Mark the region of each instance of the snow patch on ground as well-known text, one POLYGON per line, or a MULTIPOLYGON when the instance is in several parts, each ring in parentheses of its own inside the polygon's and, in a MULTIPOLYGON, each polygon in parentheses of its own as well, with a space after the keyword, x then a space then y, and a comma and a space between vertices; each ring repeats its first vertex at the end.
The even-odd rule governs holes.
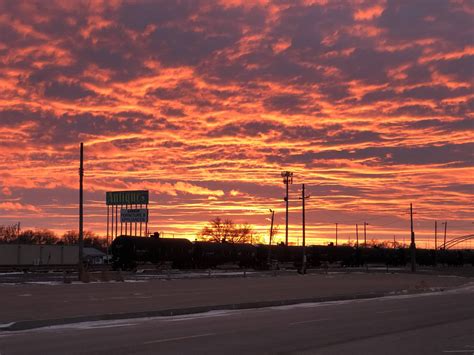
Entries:
POLYGON ((129 283, 144 283, 148 281, 146 280, 124 280, 124 282, 129 283))
MULTIPOLYGON (((22 331, 14 331, 3 334, 0 334, 0 337, 4 335, 12 335, 20 333, 31 332, 57 331, 60 330, 86 330, 103 328, 126 327, 136 326, 142 323, 153 321, 173 322, 190 320, 204 318, 219 317, 242 312, 239 310, 219 310, 215 311, 212 311, 194 314, 162 317, 148 317, 116 320, 96 321, 84 322, 60 325, 50 326, 33 329, 22 331)), ((0 324, 0 329, 9 327, 15 323, 9 323, 7 324, 0 324)))
POLYGON ((239 313, 242 311, 238 310, 215 310, 217 311, 212 311, 201 313, 182 315, 178 316, 164 317, 160 317, 163 321, 172 322, 184 321, 205 318, 220 317, 229 315, 231 313, 239 313))
POLYGON ((320 307, 338 305, 367 301, 367 299, 352 299, 348 300, 334 301, 320 302, 316 302, 302 303, 290 305, 268 307, 268 309, 285 311, 294 309, 303 308, 309 308, 320 307))
POLYGON ((9 323, 0 324, 0 330, 6 328, 7 328, 15 323, 13 322, 9 323))

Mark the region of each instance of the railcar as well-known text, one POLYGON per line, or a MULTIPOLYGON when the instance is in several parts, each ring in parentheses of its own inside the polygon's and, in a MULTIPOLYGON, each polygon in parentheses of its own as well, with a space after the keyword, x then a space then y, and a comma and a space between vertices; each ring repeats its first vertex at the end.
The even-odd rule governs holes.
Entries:
POLYGON ((112 259, 113 267, 116 269, 130 270, 136 268, 138 264, 151 263, 155 265, 161 265, 165 263, 170 262, 174 268, 187 267, 191 266, 193 248, 193 244, 187 239, 169 239, 153 237, 146 238, 142 237, 120 236, 115 239, 111 245, 112 259))
MULTIPOLYGON (((128 269, 134 269, 137 265, 149 263, 156 265, 170 262, 173 268, 212 268, 222 265, 234 266, 244 268, 264 269, 274 264, 301 268, 303 261, 303 250, 302 246, 236 244, 232 243, 197 242, 193 243, 186 239, 165 239, 157 237, 144 238, 140 237, 121 236, 115 239, 111 247, 113 257, 112 261, 115 268, 128 269)), ((394 249, 386 248, 372 248, 344 246, 309 246, 305 250, 307 267, 317 267, 323 265, 337 264, 342 267, 360 266, 366 264, 383 264, 393 266, 404 266, 409 260, 409 249, 403 248, 394 249)), ((474 254, 468 251, 452 250, 442 250, 436 252, 436 258, 433 250, 417 249, 417 264, 426 266, 435 265, 435 263, 453 266, 462 265, 466 263, 474 263, 474 254)))
POLYGON ((223 243, 208 242, 202 241, 196 241, 194 245, 192 256, 192 261, 195 268, 210 268, 225 264, 230 265, 237 266, 241 268, 255 268, 257 264, 257 248, 251 244, 223 243))

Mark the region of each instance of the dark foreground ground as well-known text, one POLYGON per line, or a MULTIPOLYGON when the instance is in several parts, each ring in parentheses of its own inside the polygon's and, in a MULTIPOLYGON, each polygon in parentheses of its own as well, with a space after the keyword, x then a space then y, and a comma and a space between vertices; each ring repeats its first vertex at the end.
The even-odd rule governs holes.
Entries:
POLYGON ((27 321, 53 321, 40 324, 45 325, 59 324, 55 320, 64 320, 69 323, 73 317, 82 317, 81 320, 98 320, 110 315, 119 318, 158 315, 155 311, 172 310, 184 310, 195 307, 205 307, 200 311, 216 309, 223 305, 233 308, 243 308, 238 305, 247 304, 252 308, 268 305, 285 304, 278 301, 301 301, 332 300, 363 297, 372 297, 401 292, 423 292, 435 289, 455 287, 470 282, 472 278, 449 275, 437 275, 392 273, 338 273, 282 276, 240 277, 228 278, 167 279, 142 281, 132 280, 128 282, 93 283, 85 284, 81 283, 65 284, 60 283, 0 284, 0 329, 9 323, 27 321))
POLYGON ((474 285, 446 291, 413 295, 395 296, 366 300, 359 300, 234 311, 222 311, 174 317, 83 323, 18 332, 0 332, 0 351, 1 355, 26 354, 216 354, 272 354, 276 353, 321 354, 427 354, 474 353, 474 285))

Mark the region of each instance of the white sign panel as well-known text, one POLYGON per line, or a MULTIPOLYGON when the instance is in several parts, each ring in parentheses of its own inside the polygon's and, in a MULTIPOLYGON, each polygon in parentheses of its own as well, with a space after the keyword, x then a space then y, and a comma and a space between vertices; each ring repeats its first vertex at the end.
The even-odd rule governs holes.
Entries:
POLYGON ((121 209, 120 213, 121 223, 128 223, 141 222, 145 223, 148 222, 148 213, 147 209, 121 209))

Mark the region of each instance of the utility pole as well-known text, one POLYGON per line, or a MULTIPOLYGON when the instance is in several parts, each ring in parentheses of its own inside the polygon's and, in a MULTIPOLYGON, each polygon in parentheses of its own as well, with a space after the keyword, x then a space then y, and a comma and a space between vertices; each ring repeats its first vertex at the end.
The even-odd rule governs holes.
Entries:
POLYGON ((446 249, 446 243, 447 227, 447 221, 446 221, 442 224, 444 224, 444 244, 443 249, 446 249))
POLYGON ((396 237, 394 234, 393 239, 393 247, 395 250, 396 244, 396 237))
POLYGON ((435 238, 434 255, 434 264, 436 267, 437 263, 437 221, 435 221, 435 238))
POLYGON ((410 246, 411 254, 411 271, 414 272, 416 271, 416 251, 415 236, 413 224, 413 212, 412 203, 410 203, 410 207, 411 235, 411 242, 410 246))
POLYGON ((302 195, 300 198, 302 201, 302 234, 303 240, 302 244, 303 248, 303 254, 302 273, 305 274, 306 272, 306 256, 305 235, 305 200, 311 196, 306 196, 305 193, 305 184, 302 184, 302 195))
POLYGON ((338 242, 338 223, 335 223, 336 227, 336 235, 335 244, 337 248, 338 242))
POLYGON ((271 266, 271 249, 273 233, 274 215, 274 210, 270 209, 269 209, 272 215, 271 218, 271 225, 269 239, 269 246, 268 257, 268 261, 269 269, 271 266))
POLYGON ((356 248, 360 247, 359 246, 359 239, 358 228, 358 224, 356 224, 356 248))
POLYGON ((275 214, 274 210, 270 209, 271 215, 272 213, 271 220, 271 226, 270 231, 269 244, 271 247, 272 243, 273 232, 274 216, 274 212, 275 214))
POLYGON ((286 220, 285 239, 285 243, 287 247, 288 245, 288 227, 289 207, 289 184, 293 184, 293 173, 289 171, 285 171, 280 174, 283 178, 283 182, 286 186, 286 195, 284 199, 286 203, 286 220))
POLYGON ((110 215, 109 211, 110 209, 108 204, 107 207, 107 216, 106 233, 106 256, 107 264, 109 264, 109 220, 110 218, 109 213, 110 215))
POLYGON ((364 247, 367 247, 366 236, 366 226, 369 224, 366 222, 364 222, 364 247))
POLYGON ((83 148, 83 144, 81 141, 80 148, 80 162, 79 177, 80 181, 79 198, 79 254, 78 269, 78 273, 79 281, 83 281, 83 275, 84 271, 83 266, 83 186, 84 168, 83 163, 84 155, 83 148))

